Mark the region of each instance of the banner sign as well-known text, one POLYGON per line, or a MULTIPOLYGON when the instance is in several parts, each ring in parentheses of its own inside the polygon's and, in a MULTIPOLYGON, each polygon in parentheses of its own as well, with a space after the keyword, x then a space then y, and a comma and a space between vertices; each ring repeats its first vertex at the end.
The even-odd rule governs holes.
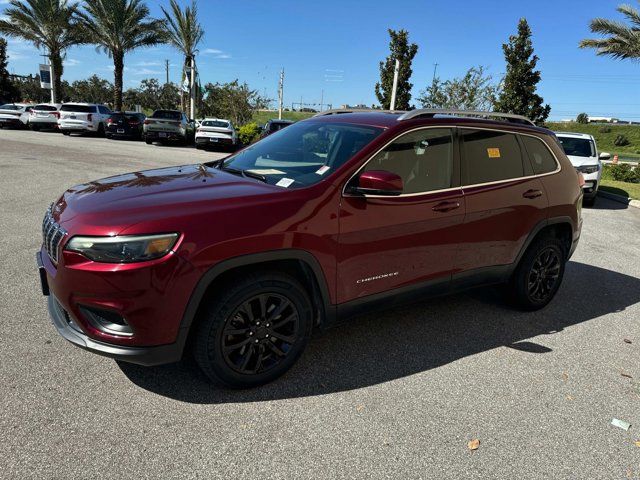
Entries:
POLYGON ((41 88, 47 89, 51 89, 51 73, 50 66, 45 64, 39 64, 39 72, 41 88))

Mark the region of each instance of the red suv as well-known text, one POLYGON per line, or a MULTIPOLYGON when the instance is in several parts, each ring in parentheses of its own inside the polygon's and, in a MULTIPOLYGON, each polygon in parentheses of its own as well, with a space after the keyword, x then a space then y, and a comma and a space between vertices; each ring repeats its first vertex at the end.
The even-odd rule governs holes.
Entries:
POLYGON ((80 185, 67 190, 47 211, 43 224, 44 243, 36 258, 54 326, 65 339, 92 352, 148 366, 177 361, 190 349, 209 379, 230 387, 251 387, 273 380, 290 368, 305 348, 314 327, 325 327, 364 309, 393 307, 396 303, 488 284, 506 284, 510 299, 525 310, 539 309, 552 300, 561 283, 566 263, 576 247, 581 231, 582 182, 553 133, 535 126, 523 117, 494 113, 415 110, 407 113, 330 111, 288 127, 221 161, 130 173, 80 185))

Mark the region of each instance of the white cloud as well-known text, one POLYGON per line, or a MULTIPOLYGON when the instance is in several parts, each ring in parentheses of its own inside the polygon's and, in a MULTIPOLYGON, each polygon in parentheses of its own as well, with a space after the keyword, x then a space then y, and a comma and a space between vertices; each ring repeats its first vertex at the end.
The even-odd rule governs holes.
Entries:
POLYGON ((224 52, 222 50, 210 48, 207 48, 202 51, 203 54, 214 54, 212 55, 221 54, 224 52))
POLYGON ((81 63, 80 61, 76 59, 69 58, 65 60, 64 59, 63 65, 66 67, 73 67, 78 65, 81 63))
POLYGON ((146 68, 140 68, 142 69, 138 69, 132 70, 132 74, 137 75, 158 75, 164 72, 160 71, 146 68))
POLYGON ((135 63, 134 66, 144 67, 159 66, 163 65, 163 63, 158 61, 140 61, 142 62, 135 63))
POLYGON ((220 59, 229 59, 233 57, 229 54, 219 54, 221 55, 217 55, 213 58, 220 59))

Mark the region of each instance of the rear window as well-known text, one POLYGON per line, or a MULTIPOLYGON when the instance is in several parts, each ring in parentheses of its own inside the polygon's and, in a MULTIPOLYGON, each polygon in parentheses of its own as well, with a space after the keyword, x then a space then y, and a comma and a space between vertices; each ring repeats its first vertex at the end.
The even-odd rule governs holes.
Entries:
POLYGON ((537 138, 526 136, 521 136, 521 139, 524 145, 532 165, 535 174, 543 174, 552 172, 557 169, 557 164, 555 159, 550 150, 542 140, 537 138))
POLYGON ((180 121, 182 117, 182 112, 172 111, 158 110, 153 113, 152 118, 160 119, 173 120, 180 121))
POLYGON ((271 123, 269 126, 269 132, 275 132, 280 130, 292 124, 289 123, 271 123))
POLYGON ((126 119, 130 121, 142 121, 145 119, 144 115, 140 114, 126 114, 126 119))
POLYGON ((57 111, 57 109, 55 106, 49 105, 35 105, 37 106, 33 107, 33 110, 42 111, 57 111))
POLYGON ((66 104, 61 106, 60 111, 66 112, 87 113, 96 113, 96 106, 84 105, 70 104, 66 104))
POLYGON ((465 185, 474 185, 522 177, 524 173, 522 155, 518 141, 514 134, 487 130, 472 130, 462 129, 463 148, 462 177, 465 185))
POLYGON ((229 128, 229 124, 228 122, 220 121, 212 121, 206 120, 201 123, 202 126, 209 127, 225 128, 229 128))

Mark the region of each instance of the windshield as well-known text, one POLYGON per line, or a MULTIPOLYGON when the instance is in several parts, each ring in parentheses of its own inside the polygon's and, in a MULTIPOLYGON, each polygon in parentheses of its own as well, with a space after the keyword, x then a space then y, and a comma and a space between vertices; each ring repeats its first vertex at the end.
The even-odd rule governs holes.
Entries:
POLYGON ((175 111, 170 111, 158 110, 160 111, 155 111, 152 116, 152 118, 161 119, 165 119, 169 120, 180 121, 182 116, 181 112, 175 111))
POLYGON ((560 142, 567 156, 590 157, 595 157, 596 155, 594 142, 588 139, 558 136, 560 142))
POLYGON ((88 105, 66 104, 61 106, 60 111, 66 112, 87 113, 92 113, 96 111, 96 107, 94 106, 88 105))
POLYGON ((375 127, 336 123, 300 122, 278 132, 226 159, 219 167, 252 176, 259 176, 267 183, 287 188, 303 187, 314 184, 338 168, 379 135, 384 129, 375 127))
POLYGON ((228 128, 229 128, 229 123, 224 121, 220 121, 204 120, 201 124, 201 126, 207 127, 228 128))

